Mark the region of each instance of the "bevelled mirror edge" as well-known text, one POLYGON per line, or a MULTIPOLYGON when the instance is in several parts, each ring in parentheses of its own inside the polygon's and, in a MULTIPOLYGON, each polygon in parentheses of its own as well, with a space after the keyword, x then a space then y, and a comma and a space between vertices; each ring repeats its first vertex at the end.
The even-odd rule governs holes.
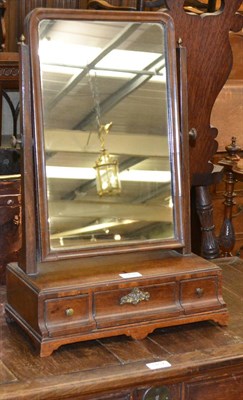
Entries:
POLYGON ((178 111, 177 88, 175 54, 175 44, 173 24, 172 20, 168 15, 159 13, 138 13, 90 11, 71 12, 73 11, 64 12, 51 9, 37 9, 32 12, 27 25, 27 32, 26 36, 30 54, 31 71, 33 71, 31 82, 32 86, 33 114, 34 153, 36 158, 36 163, 35 176, 37 195, 37 205, 36 210, 39 217, 36 227, 32 224, 32 230, 36 229, 38 240, 37 247, 39 250, 37 260, 42 262, 54 259, 88 256, 92 255, 113 254, 132 251, 138 251, 158 249, 183 249, 186 239, 184 233, 182 220, 183 198, 180 178, 181 180, 180 159, 181 155, 178 122, 178 111), (38 100, 40 89, 40 82, 34 78, 40 76, 40 72, 37 54, 38 38, 38 26, 40 22, 45 19, 62 19, 67 17, 70 21, 79 18, 82 20, 109 21, 149 22, 166 24, 167 43, 170 48, 168 55, 169 58, 167 75, 171 78, 168 86, 169 94, 168 98, 170 102, 168 115, 169 121, 169 140, 171 149, 173 169, 172 180, 174 202, 175 206, 174 211, 175 237, 172 239, 166 239, 162 241, 152 242, 145 241, 141 243, 126 244, 121 246, 107 245, 97 248, 93 247, 86 249, 77 249, 73 251, 50 251, 50 239, 48 233, 48 210, 46 202, 46 183, 45 160, 43 137, 43 116, 40 104, 38 100))

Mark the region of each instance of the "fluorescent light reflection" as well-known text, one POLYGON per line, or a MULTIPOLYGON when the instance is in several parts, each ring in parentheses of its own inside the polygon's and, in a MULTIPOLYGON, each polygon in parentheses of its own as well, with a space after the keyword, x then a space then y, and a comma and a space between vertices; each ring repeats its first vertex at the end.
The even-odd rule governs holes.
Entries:
MULTIPOLYGON (((49 40, 43 39, 39 45, 39 53, 43 72, 51 72, 74 75, 78 74, 85 68, 102 52, 101 48, 80 45, 70 44, 54 40, 49 40)), ((143 74, 143 70, 151 63, 160 57, 159 53, 113 49, 95 65, 93 69, 89 70, 91 74, 95 69, 96 75, 103 76, 125 78, 131 77, 139 73, 143 74), (128 65, 133 67, 127 71, 128 65)), ((163 75, 163 68, 161 61, 148 71, 144 71, 145 74, 150 72, 152 80, 165 80, 165 75, 163 75)))
MULTIPOLYGON (((92 168, 65 167, 48 166, 46 168, 46 175, 48 179, 69 179, 88 180, 92 180, 96 179, 96 171, 92 168)), ((119 177, 121 181, 140 182, 151 182, 166 183, 171 181, 171 175, 170 171, 159 171, 141 170, 137 170, 131 169, 120 172, 119 177)))
POLYGON ((75 229, 51 235, 51 239, 57 239, 73 236, 82 234, 87 233, 89 233, 101 230, 107 230, 107 228, 124 225, 130 224, 136 222, 136 220, 125 219, 123 220, 114 221, 108 222, 110 221, 99 223, 98 223, 80 228, 75 229))

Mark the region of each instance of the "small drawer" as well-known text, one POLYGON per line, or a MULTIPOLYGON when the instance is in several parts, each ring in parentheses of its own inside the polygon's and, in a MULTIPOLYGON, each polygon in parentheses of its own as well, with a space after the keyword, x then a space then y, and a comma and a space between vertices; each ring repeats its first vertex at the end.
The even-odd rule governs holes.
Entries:
POLYGON ((92 318, 90 299, 90 297, 88 294, 84 294, 73 297, 72 296, 68 297, 51 299, 45 300, 44 313, 45 311, 45 320, 46 326, 49 332, 50 336, 59 336, 63 334, 70 333, 86 331, 95 326, 95 324, 92 318))
POLYGON ((195 312, 199 312, 203 310, 210 310, 214 308, 218 308, 220 303, 218 296, 218 276, 213 276, 213 277, 197 279, 182 280, 180 283, 180 302, 186 313, 195 312))
MULTIPOLYGON (((232 376, 214 377, 214 379, 196 382, 189 383, 185 385, 185 394, 187 400, 199 400, 204 399, 211 400, 234 399, 242 399, 243 387, 243 374, 239 372, 231 370, 232 376)), ((227 372, 229 372, 230 368, 229 366, 227 372)))
POLYGON ((20 195, 1 195, 0 198, 0 206, 8 207, 19 206, 20 204, 20 195))
POLYGON ((179 291, 176 282, 170 282, 172 283, 160 284, 149 286, 130 287, 123 289, 113 290, 94 293, 94 313, 98 328, 108 327, 115 324, 116 325, 130 324, 147 320, 159 320, 162 315, 163 318, 178 315, 183 312, 179 302, 178 294, 179 291))
POLYGON ((20 225, 20 208, 19 206, 9 207, 1 207, 0 205, 0 225, 3 226, 3 225, 8 223, 14 226, 14 225, 16 226, 20 225))

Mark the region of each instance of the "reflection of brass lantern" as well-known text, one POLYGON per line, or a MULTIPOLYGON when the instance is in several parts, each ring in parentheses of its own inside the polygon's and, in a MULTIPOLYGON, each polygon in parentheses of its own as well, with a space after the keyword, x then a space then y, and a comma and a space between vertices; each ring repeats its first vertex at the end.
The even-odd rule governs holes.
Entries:
POLYGON ((99 136, 101 143, 101 150, 99 158, 97 159, 94 167, 96 170, 96 179, 97 191, 100 196, 105 195, 113 195, 121 193, 121 186, 119 176, 118 161, 114 157, 110 156, 109 152, 104 148, 104 136, 107 135, 112 124, 112 123, 104 125, 101 125, 99 131, 99 136))
POLYGON ((121 192, 121 187, 119 177, 118 163, 117 160, 110 156, 110 154, 104 149, 102 149, 101 153, 95 164, 94 168, 96 169, 96 177, 97 191, 100 196, 105 195, 110 195, 117 194, 121 192))

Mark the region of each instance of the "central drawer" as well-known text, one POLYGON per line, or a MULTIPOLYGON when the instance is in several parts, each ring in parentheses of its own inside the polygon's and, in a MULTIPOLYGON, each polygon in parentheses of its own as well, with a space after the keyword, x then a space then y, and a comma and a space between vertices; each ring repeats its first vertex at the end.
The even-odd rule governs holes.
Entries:
POLYGON ((146 320, 159 320, 162 315, 164 318, 178 315, 183 312, 179 302, 179 288, 176 282, 172 282, 171 283, 143 286, 131 287, 114 290, 98 292, 94 293, 94 315, 98 328, 109 327, 111 324, 116 325, 131 324, 137 322, 142 322, 146 320))

